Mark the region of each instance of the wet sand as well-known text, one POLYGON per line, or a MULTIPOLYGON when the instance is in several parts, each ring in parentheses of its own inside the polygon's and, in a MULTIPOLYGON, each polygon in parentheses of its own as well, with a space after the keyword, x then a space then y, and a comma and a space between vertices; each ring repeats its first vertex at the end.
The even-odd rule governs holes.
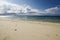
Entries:
POLYGON ((33 21, 29 21, 15 20, 0 20, 0 40, 60 40, 60 23, 55 23, 43 22, 33 21))

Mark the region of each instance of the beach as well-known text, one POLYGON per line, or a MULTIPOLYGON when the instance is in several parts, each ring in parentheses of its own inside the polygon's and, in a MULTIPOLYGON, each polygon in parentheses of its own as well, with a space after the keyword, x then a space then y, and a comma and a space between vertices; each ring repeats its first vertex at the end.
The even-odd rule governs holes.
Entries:
POLYGON ((60 40, 60 23, 53 23, 49 22, 35 21, 30 21, 16 20, 9 20, 5 19, 7 20, 1 19, 0 20, 0 40, 60 40))

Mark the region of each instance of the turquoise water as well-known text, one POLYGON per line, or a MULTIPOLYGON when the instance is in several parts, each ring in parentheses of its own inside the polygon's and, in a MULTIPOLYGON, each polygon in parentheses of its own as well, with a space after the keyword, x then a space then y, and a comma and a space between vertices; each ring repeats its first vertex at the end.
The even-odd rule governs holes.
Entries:
POLYGON ((52 22, 56 22, 60 23, 60 17, 58 16, 14 16, 16 17, 11 17, 11 19, 23 20, 32 21, 43 21, 52 22))

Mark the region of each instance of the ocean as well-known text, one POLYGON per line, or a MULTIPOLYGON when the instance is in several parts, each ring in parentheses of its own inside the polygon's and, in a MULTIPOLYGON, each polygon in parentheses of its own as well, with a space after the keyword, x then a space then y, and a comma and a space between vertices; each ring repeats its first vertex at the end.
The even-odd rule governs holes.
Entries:
POLYGON ((9 18, 14 19, 21 20, 30 21, 41 21, 52 22, 56 22, 60 23, 60 16, 14 16, 9 18))

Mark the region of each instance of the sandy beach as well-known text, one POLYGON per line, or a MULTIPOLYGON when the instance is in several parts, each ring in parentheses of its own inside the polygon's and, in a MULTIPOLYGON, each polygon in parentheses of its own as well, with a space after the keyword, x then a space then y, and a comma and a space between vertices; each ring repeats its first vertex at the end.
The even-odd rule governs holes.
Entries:
POLYGON ((29 21, 15 20, 1 20, 0 18, 0 40, 60 40, 60 23, 55 23, 45 22, 33 21, 29 21))

